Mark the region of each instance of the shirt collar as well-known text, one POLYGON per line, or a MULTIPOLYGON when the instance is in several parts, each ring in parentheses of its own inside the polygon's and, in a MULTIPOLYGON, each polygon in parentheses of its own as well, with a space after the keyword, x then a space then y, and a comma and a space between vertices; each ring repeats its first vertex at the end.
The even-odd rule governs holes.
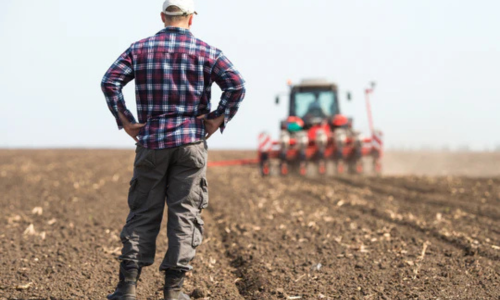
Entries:
POLYGON ((185 35, 192 36, 192 34, 189 29, 177 27, 168 26, 161 30, 158 34, 167 33, 173 33, 185 35))

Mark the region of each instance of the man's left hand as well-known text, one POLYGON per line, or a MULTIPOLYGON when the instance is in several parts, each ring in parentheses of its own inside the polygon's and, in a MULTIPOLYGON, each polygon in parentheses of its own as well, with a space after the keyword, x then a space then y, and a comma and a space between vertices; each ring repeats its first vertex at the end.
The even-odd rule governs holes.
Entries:
POLYGON ((146 124, 136 123, 130 123, 123 113, 119 112, 119 117, 123 125, 123 127, 127 134, 133 138, 137 143, 138 141, 137 137, 142 128, 143 128, 147 125, 146 124))
POLYGON ((147 124, 134 123, 136 124, 130 124, 126 126, 124 124, 124 129, 128 135, 132 137, 137 143, 138 141, 137 137, 141 129, 147 124))
POLYGON ((220 127, 223 124, 224 120, 224 115, 222 115, 216 118, 212 119, 206 119, 206 115, 203 115, 198 117, 198 119, 203 119, 204 121, 206 134, 205 139, 208 140, 220 127))

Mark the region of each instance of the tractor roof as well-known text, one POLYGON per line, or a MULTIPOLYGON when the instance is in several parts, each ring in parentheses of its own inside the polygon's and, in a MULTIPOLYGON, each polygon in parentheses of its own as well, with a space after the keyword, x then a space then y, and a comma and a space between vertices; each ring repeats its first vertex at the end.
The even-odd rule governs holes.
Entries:
POLYGON ((305 79, 299 84, 295 85, 295 87, 300 88, 305 88, 324 87, 334 87, 335 89, 337 88, 336 84, 325 79, 305 79))

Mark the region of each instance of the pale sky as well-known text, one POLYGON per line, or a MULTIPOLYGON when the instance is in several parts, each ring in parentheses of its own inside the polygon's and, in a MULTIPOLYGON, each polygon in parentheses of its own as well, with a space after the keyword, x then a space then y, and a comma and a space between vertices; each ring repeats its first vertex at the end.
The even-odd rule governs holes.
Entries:
MULTIPOLYGON (((348 104, 342 96, 341 108, 345 114, 355 117, 355 127, 368 134, 363 91, 373 79, 378 85, 372 100, 375 126, 383 131, 388 145, 419 147, 426 145, 438 147, 468 145, 476 150, 500 145, 500 17, 500 1, 430 0, 262 0, 246 1, 224 0, 196 0, 198 13, 192 31, 199 38, 223 50, 247 80, 247 95, 238 113, 223 135, 215 135, 208 144, 213 148, 255 148, 257 133, 267 130, 277 137, 279 122, 287 113, 287 104, 274 105, 274 95, 287 91, 287 78, 299 83, 302 78, 323 77, 336 82, 343 92, 352 91, 354 100, 348 104)), ((0 116, 3 122, 0 132, 0 147, 92 147, 133 148, 134 141, 117 128, 100 89, 101 78, 112 63, 131 43, 154 34, 163 28, 160 19, 162 0, 133 1, 129 0, 81 1, 59 0, 0 0, 0 55, 3 59, 0 69, 0 116)), ((124 90, 127 106, 135 112, 134 86, 132 81, 124 90)), ((213 102, 216 108, 220 91, 214 87, 213 102)))

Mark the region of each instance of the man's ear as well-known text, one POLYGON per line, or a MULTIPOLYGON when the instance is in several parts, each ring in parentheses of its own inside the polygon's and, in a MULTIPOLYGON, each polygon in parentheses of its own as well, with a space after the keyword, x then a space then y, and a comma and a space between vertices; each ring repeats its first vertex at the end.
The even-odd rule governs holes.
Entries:
POLYGON ((160 14, 161 14, 161 19, 163 24, 165 24, 165 15, 162 11, 160 14))
POLYGON ((189 18, 189 22, 188 20, 189 24, 188 22, 189 27, 191 27, 193 22, 194 15, 192 13, 189 18))

